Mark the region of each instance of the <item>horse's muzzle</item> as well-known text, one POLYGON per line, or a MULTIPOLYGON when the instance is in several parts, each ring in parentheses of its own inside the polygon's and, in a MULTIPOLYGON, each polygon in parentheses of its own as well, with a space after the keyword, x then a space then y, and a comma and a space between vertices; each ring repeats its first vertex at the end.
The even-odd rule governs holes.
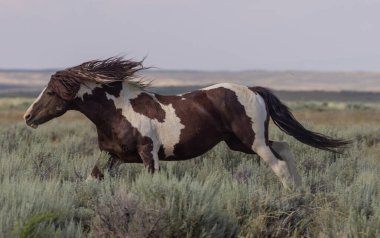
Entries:
POLYGON ((37 123, 35 123, 31 114, 30 113, 26 113, 24 116, 24 118, 26 125, 27 125, 35 129, 38 127, 37 123))

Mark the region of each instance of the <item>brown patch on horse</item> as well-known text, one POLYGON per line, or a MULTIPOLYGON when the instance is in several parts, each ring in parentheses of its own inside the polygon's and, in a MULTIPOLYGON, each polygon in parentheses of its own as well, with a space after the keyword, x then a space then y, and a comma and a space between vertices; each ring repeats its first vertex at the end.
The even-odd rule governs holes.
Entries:
POLYGON ((223 140, 222 129, 223 124, 219 118, 217 111, 207 97, 205 91, 197 91, 181 96, 168 96, 156 95, 157 98, 162 104, 167 105, 171 104, 174 109, 176 114, 184 128, 181 130, 179 142, 175 145, 173 150, 174 156, 172 159, 178 159, 182 160, 192 158, 201 155, 221 141, 223 140), (207 130, 207 136, 204 134, 207 130))
MULTIPOLYGON (((244 107, 239 101, 235 92, 229 89, 223 88, 215 88, 217 89, 208 90, 207 93, 208 96, 215 106, 222 112, 224 120, 226 120, 225 124, 230 131, 237 138, 233 138, 235 147, 238 146, 241 150, 243 146, 245 151, 252 151, 251 147, 255 139, 255 133, 252 129, 252 123, 254 123, 250 117, 248 117, 244 107), (242 144, 238 145, 239 141, 242 144)), ((230 146, 232 142, 230 138, 230 146)))
POLYGON ((117 98, 118 97, 120 96, 120 93, 122 89, 122 82, 113 82, 108 84, 102 85, 102 87, 106 93, 107 93, 117 98))
POLYGON ((250 153, 254 153, 251 149, 255 136, 252 130, 252 124, 251 119, 247 116, 244 108, 239 102, 235 93, 231 90, 224 88, 218 88, 205 91, 196 91, 179 96, 168 96, 156 95, 156 97, 162 104, 167 105, 171 104, 184 127, 181 131, 179 142, 174 147, 174 159, 182 160, 192 158, 200 155, 204 153, 221 141, 231 141, 233 135, 238 134, 234 141, 234 148, 239 148, 250 153))
POLYGON ((134 111, 141 114, 146 116, 151 119, 156 119, 160 122, 164 122, 165 116, 165 111, 162 109, 160 104, 150 95, 146 93, 140 93, 137 98, 131 99, 130 98, 130 102, 134 111))
POLYGON ((161 145, 159 149, 158 154, 159 160, 164 160, 166 156, 165 153, 163 145, 161 145))

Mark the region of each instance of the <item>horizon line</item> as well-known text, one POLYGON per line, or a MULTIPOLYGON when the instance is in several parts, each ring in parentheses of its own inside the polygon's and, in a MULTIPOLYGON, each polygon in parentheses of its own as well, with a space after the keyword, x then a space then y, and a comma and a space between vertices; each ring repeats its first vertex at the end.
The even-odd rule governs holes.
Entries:
MULTIPOLYGON (((194 69, 169 69, 153 68, 143 70, 146 72, 188 72, 211 73, 222 73, 220 72, 229 73, 233 73, 256 72, 287 72, 320 73, 365 73, 380 74, 380 71, 364 70, 315 70, 309 69, 311 70, 303 69, 254 69, 232 70, 225 69, 216 70, 194 69)), ((0 72, 55 72, 60 70, 64 70, 64 68, 7 68, 0 68, 0 72)))

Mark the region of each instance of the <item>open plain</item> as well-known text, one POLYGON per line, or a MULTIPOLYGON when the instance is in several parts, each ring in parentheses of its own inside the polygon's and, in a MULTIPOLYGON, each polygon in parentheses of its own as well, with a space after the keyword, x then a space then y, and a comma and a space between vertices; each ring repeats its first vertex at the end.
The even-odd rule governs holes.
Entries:
POLYGON ((270 139, 288 141, 296 159, 296 165, 302 177, 303 187, 293 191, 285 190, 269 168, 255 156, 230 151, 222 143, 206 154, 195 159, 181 162, 162 162, 162 170, 152 176, 139 164, 124 164, 101 182, 84 182, 97 158, 108 158, 98 150, 95 127, 77 112, 71 112, 34 130, 26 127, 21 116, 33 98, 3 97, 0 101, 0 237, 206 237, 380 237, 380 104, 374 100, 354 102, 313 100, 287 101, 297 119, 308 128, 331 136, 353 139, 352 145, 340 154, 321 151, 302 144, 270 125, 270 139))

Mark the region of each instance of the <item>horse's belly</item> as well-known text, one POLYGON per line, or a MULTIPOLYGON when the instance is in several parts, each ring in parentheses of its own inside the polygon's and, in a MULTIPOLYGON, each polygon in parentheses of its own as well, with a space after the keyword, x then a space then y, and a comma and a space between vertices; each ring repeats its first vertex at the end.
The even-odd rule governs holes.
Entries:
POLYGON ((127 163, 142 163, 142 161, 135 148, 131 143, 126 143, 129 141, 122 139, 115 139, 114 137, 108 136, 102 133, 98 133, 98 138, 99 146, 100 150, 108 152, 110 155, 127 163))
POLYGON ((203 136, 201 137, 196 137, 192 139, 185 142, 180 142, 174 146, 173 154, 168 154, 163 157, 160 158, 160 160, 185 160, 193 158, 201 155, 205 153, 211 149, 222 140, 219 138, 207 138, 207 136, 203 136))

